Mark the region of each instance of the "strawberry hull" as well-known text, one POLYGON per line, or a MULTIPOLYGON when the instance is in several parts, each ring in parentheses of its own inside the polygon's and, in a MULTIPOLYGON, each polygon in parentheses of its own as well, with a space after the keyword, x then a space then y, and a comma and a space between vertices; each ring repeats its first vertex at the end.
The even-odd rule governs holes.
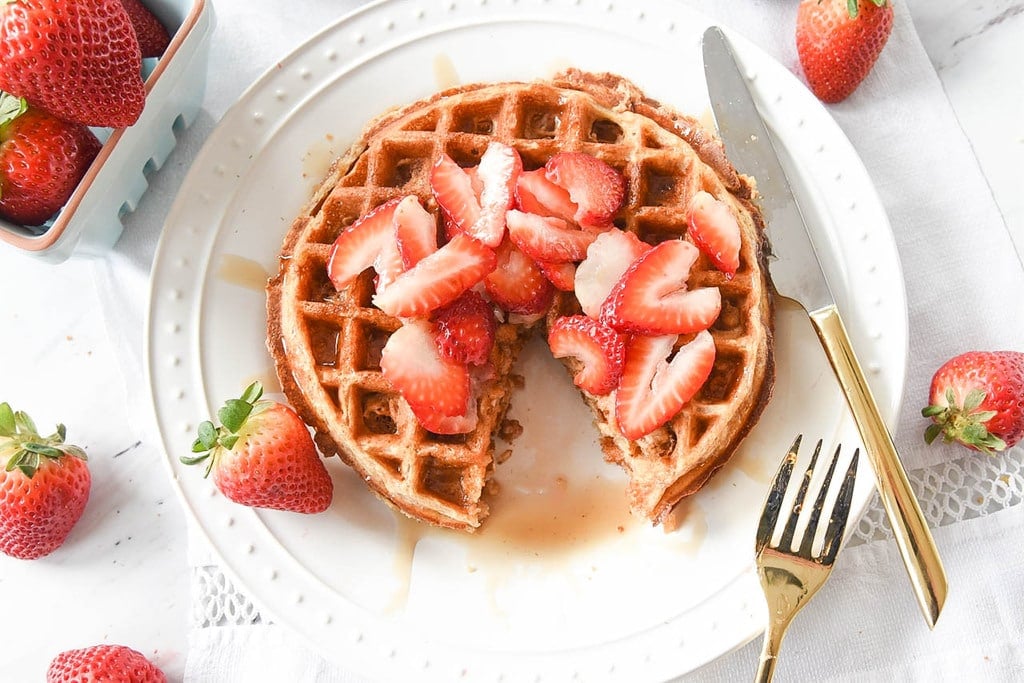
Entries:
POLYGON ((163 164, 177 142, 175 132, 190 125, 197 116, 205 90, 207 55, 215 21, 212 4, 207 0, 166 0, 151 8, 171 34, 171 41, 162 58, 143 60, 143 75, 147 94, 145 106, 137 122, 128 128, 94 130, 104 144, 98 156, 71 197, 57 215, 36 229, 0 220, 0 239, 15 251, 46 262, 60 263, 72 256, 102 257, 119 238, 124 228, 121 217, 136 207, 148 185, 146 175, 163 164))

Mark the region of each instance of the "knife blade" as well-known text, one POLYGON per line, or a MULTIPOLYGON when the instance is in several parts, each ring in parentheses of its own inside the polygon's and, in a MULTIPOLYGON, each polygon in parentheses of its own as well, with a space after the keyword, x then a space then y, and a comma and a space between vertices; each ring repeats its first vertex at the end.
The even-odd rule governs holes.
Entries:
POLYGON ((936 547, 890 435, 885 426, 850 341, 814 245, 814 231, 809 229, 778 155, 774 141, 757 109, 756 102, 725 34, 714 25, 705 31, 702 42, 705 76, 718 132, 725 144, 727 155, 739 172, 755 177, 759 195, 758 202, 767 227, 771 252, 770 273, 777 293, 800 304, 807 312, 849 406, 875 474, 878 490, 922 612, 933 629, 946 599, 948 588, 945 573, 936 547))

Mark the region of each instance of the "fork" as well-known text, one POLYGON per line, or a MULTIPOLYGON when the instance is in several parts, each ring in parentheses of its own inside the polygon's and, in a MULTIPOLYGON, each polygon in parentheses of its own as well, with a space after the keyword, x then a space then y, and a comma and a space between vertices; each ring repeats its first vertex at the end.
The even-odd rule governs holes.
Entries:
POLYGON ((797 551, 792 550, 798 519, 804 507, 822 446, 819 440, 802 480, 778 544, 771 544, 802 439, 800 434, 794 441, 778 471, 768 495, 757 532, 755 549, 758 572, 769 609, 769 618, 755 681, 771 682, 783 637, 793 618, 818 590, 829 576, 844 535, 853 492, 860 449, 855 450, 830 514, 821 549, 815 553, 812 548, 830 485, 842 447, 837 447, 815 501, 797 551))

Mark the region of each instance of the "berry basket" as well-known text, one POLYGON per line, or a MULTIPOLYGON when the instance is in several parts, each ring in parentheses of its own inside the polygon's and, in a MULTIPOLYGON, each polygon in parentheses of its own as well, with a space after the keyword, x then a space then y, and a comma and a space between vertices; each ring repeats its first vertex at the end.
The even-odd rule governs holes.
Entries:
POLYGON ((161 58, 143 60, 146 100, 144 110, 136 123, 126 129, 93 129, 103 142, 103 147, 71 197, 58 214, 41 227, 29 228, 0 219, 0 240, 27 255, 55 263, 66 260, 70 255, 95 256, 104 254, 116 242, 123 229, 121 218, 134 209, 148 186, 147 175, 160 168, 176 144, 176 135, 194 121, 202 102, 205 88, 210 37, 215 24, 211 0, 144 0, 146 5, 168 29, 172 40, 161 58))

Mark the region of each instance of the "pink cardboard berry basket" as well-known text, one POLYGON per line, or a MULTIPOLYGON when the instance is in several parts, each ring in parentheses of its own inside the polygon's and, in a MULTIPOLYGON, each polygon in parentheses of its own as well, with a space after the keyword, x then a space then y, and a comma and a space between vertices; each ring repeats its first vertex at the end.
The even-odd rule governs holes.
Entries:
POLYGON ((148 186, 147 175, 160 168, 176 144, 176 134, 191 125, 199 111, 205 91, 210 38, 215 22, 211 0, 143 0, 146 5, 168 29, 172 39, 162 58, 143 60, 146 95, 146 104, 138 121, 128 128, 94 130, 105 144, 73 194, 58 214, 41 227, 29 228, 0 219, 0 239, 15 250, 44 261, 58 263, 72 256, 100 256, 109 250, 123 231, 122 216, 134 210, 148 186))

